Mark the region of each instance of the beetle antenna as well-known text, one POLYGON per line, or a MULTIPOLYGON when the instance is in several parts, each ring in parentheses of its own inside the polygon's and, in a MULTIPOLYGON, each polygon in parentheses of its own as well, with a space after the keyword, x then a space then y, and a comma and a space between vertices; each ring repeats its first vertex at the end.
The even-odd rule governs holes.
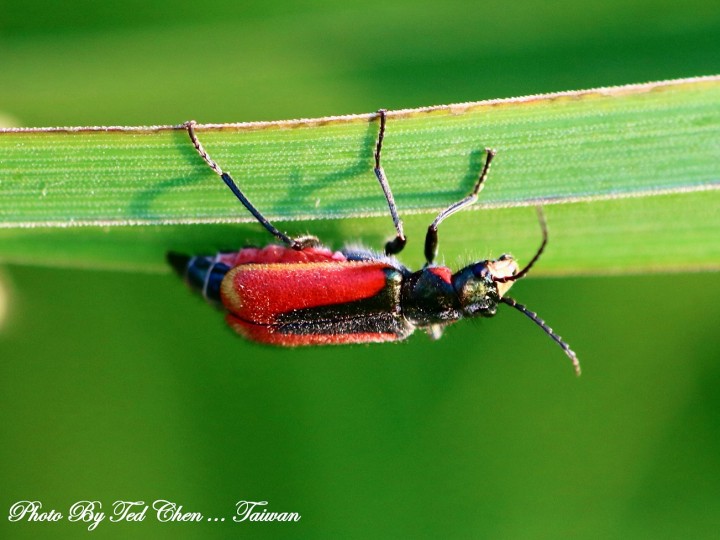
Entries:
POLYGON ((513 282, 525 276, 541 256, 547 244, 548 238, 548 232, 543 210, 541 206, 537 206, 536 209, 542 232, 542 242, 536 253, 527 265, 518 273, 510 276, 502 277, 493 277, 493 282, 500 283, 513 282))
POLYGON ((527 309, 524 305, 517 303, 514 299, 507 297, 502 297, 500 301, 507 304, 521 312, 529 318, 536 324, 560 346, 572 362, 577 377, 581 375, 581 369, 579 361, 576 354, 562 338, 558 335, 541 319, 537 315, 537 314, 527 309))

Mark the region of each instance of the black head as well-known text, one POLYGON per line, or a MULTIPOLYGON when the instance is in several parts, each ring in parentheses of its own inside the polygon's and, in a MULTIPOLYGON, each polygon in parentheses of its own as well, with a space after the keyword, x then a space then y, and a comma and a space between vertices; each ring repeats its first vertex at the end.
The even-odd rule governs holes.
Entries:
POLYGON ((499 259, 482 261, 467 266, 453 275, 452 282, 460 302, 464 316, 468 317, 479 316, 491 316, 495 314, 498 303, 512 285, 513 281, 497 281, 515 275, 518 270, 517 264, 511 256, 503 255, 499 259))

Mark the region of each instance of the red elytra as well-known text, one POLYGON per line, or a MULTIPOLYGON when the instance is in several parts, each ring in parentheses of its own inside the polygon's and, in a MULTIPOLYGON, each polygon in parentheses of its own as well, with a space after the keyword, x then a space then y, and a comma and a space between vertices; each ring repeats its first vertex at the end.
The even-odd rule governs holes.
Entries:
POLYGON ((237 252, 218 254, 218 261, 233 266, 245 264, 265 264, 276 263, 280 264, 291 263, 328 262, 333 261, 339 262, 346 260, 345 256, 339 251, 332 251, 323 247, 311 247, 300 250, 289 249, 285 246, 277 245, 269 245, 262 248, 249 247, 244 248, 237 252))
POLYGON ((278 245, 270 245, 263 248, 244 248, 237 252, 217 254, 216 260, 232 268, 223 279, 220 289, 220 300, 228 311, 226 319, 230 327, 246 338, 265 343, 290 346, 338 343, 391 341, 398 338, 396 334, 375 332, 291 334, 278 332, 274 324, 278 316, 284 313, 316 307, 347 303, 375 296, 386 286, 386 272, 393 269, 389 265, 370 261, 348 263, 344 253, 321 247, 313 247, 297 250, 278 245))
MULTIPOLYGON (((339 262, 335 261, 294 264, 248 264, 236 266, 229 271, 221 286, 221 301, 228 310, 227 322, 240 334, 256 341, 282 345, 299 345, 397 340, 397 335, 393 333, 358 331, 341 333, 331 324, 326 331, 307 333, 293 333, 283 332, 277 322, 283 314, 294 313, 298 314, 305 310, 327 306, 342 305, 374 297, 387 286, 386 272, 393 269, 386 264, 374 262, 339 262)), ((292 320, 307 327, 318 324, 318 317, 298 317, 292 320)))
POLYGON ((213 257, 186 257, 173 254, 172 261, 178 271, 182 271, 190 285, 201 291, 210 302, 220 302, 227 311, 226 320, 233 329, 243 336, 258 342, 287 346, 394 341, 406 337, 414 328, 403 318, 400 307, 401 286, 404 274, 410 272, 390 258, 362 251, 344 252, 314 246, 299 251, 275 244, 264 248, 246 248, 230 253, 220 253, 213 257))

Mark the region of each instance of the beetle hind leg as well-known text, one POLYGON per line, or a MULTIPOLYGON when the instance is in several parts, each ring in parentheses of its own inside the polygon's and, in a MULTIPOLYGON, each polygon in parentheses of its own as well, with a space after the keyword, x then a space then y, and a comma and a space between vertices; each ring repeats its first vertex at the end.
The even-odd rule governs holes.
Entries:
POLYGON ((312 246, 319 245, 319 242, 308 244, 305 238, 294 239, 279 230, 266 218, 255 207, 244 194, 232 178, 229 173, 225 172, 209 155, 199 140, 195 132, 196 121, 191 120, 184 124, 193 145, 198 153, 212 170, 219 175, 234 195, 265 229, 278 239, 289 247, 296 250, 301 250, 307 247, 312 246))

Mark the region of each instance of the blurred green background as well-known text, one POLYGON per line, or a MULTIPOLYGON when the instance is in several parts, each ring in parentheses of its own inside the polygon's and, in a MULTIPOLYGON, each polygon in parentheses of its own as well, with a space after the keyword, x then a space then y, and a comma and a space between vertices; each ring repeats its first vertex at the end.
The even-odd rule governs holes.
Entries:
MULTIPOLYGON (((64 512, 77 500, 101 500, 107 512, 112 501, 165 499, 226 522, 180 523, 101 523, 94 537, 257 538, 708 538, 717 537, 720 514, 720 305, 720 278, 717 274, 531 279, 515 286, 514 295, 548 320, 580 354, 586 374, 577 381, 562 351, 519 314, 503 310, 494 320, 462 322, 435 344, 419 333, 403 344, 278 351, 243 342, 226 329, 220 315, 189 294, 175 276, 13 266, 0 274, 8 301, 6 321, 0 331, 0 488, 1 538, 77 537, 88 534, 81 523, 8 523, 7 512, 15 501, 30 499, 64 512), (231 523, 236 500, 268 500, 270 510, 300 512, 300 523, 231 523)), ((20 126, 174 124, 192 118, 205 122, 287 119, 429 105, 718 73, 720 64, 720 7, 716 1, 519 1, 511 3, 439 2, 247 2, 27 1, 3 4, 0 16, 0 116, 20 126)), ((257 237, 256 227, 237 227, 226 245, 257 237)), ((325 223, 326 241, 336 247, 344 240, 325 223)), ((408 232, 416 238, 423 234, 420 224, 408 232)))

